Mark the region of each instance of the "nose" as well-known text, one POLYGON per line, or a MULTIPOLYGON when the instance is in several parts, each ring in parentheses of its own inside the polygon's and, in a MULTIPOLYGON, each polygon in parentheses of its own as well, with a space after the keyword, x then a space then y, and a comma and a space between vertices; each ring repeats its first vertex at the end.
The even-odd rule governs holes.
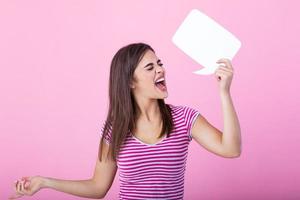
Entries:
POLYGON ((158 65, 157 64, 156 71, 158 73, 160 73, 164 71, 164 68, 162 66, 158 65))

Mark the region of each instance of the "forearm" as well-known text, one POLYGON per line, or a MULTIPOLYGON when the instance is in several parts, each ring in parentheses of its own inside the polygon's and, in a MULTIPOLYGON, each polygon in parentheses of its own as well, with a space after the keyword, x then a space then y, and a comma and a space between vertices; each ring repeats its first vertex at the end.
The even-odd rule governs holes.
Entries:
POLYGON ((239 121, 236 113, 234 107, 231 96, 229 92, 221 92, 221 101, 223 113, 224 124, 222 138, 222 143, 225 149, 229 152, 234 155, 239 155, 241 152, 241 133, 239 121))
POLYGON ((94 198, 96 199, 103 198, 103 191, 96 187, 96 183, 91 179, 87 180, 64 180, 47 177, 43 177, 43 181, 42 186, 44 188, 49 188, 62 192, 77 196, 88 198, 94 198))

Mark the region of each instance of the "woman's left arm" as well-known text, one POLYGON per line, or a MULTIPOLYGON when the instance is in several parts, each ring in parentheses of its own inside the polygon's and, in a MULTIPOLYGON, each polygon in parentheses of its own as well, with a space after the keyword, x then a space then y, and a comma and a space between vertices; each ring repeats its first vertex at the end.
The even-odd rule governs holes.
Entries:
POLYGON ((203 115, 197 118, 192 129, 192 136, 197 142, 208 150, 218 155, 225 157, 236 157, 240 156, 242 150, 241 143, 241 133, 239 121, 236 113, 234 107, 230 93, 230 87, 233 76, 233 68, 229 59, 221 59, 216 63, 223 63, 224 66, 221 65, 215 72, 215 75, 218 81, 220 94, 223 113, 224 125, 222 132, 212 125, 206 119, 203 115))
POLYGON ((225 94, 221 94, 221 101, 223 113, 224 125, 222 137, 222 144, 224 148, 228 152, 234 152, 232 153, 238 156, 241 154, 241 134, 239 122, 237 115, 234 108, 231 96, 229 93, 223 93, 225 94))
POLYGON ((225 149, 229 152, 234 152, 234 154, 241 155, 241 133, 239 121, 234 107, 230 92, 230 86, 232 81, 233 75, 234 70, 231 63, 229 59, 220 59, 217 63, 222 63, 226 66, 221 66, 216 70, 215 74, 218 80, 223 114, 224 124, 222 138, 222 144, 225 149))

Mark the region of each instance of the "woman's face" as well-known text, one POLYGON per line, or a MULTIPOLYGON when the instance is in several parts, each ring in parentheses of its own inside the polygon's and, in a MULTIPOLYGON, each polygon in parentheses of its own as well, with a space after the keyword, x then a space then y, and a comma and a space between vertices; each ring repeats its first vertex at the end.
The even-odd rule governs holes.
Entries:
POLYGON ((153 51, 149 50, 147 50, 143 57, 136 68, 133 76, 134 80, 131 85, 132 90, 134 94, 134 96, 139 97, 141 96, 152 99, 163 99, 167 97, 168 95, 166 84, 165 75, 165 70, 162 63, 157 57, 153 51))

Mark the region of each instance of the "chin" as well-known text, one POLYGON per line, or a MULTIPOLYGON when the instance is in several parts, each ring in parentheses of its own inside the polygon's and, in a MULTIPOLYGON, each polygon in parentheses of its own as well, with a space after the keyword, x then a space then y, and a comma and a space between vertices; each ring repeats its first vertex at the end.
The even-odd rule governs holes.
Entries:
POLYGON ((157 99, 164 99, 168 97, 168 94, 164 95, 161 97, 157 99))

